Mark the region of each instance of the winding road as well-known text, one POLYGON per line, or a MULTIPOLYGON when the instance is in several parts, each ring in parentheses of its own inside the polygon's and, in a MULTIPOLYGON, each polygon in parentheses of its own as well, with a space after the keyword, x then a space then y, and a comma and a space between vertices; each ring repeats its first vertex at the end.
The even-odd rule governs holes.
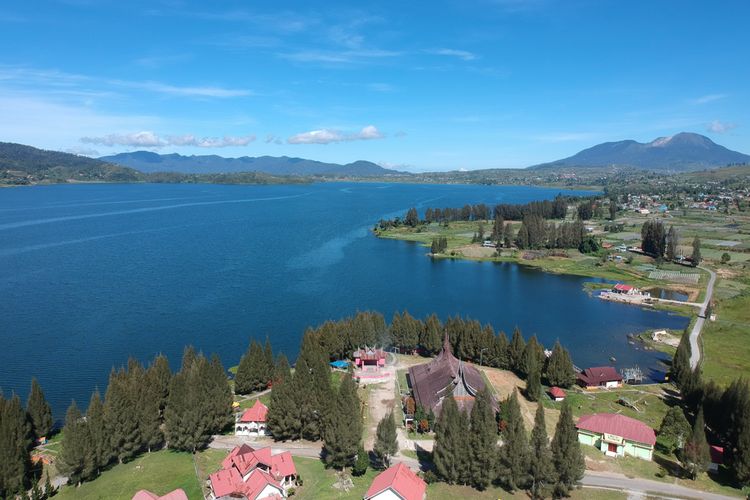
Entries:
POLYGON ((699 365, 701 357, 701 352, 698 340, 706 319, 706 311, 712 297, 714 285, 716 280, 716 273, 713 271, 704 267, 700 267, 700 269, 707 271, 710 275, 709 281, 707 285, 705 298, 702 304, 701 304, 697 319, 689 336, 691 350, 690 365, 692 370, 695 370, 699 365))

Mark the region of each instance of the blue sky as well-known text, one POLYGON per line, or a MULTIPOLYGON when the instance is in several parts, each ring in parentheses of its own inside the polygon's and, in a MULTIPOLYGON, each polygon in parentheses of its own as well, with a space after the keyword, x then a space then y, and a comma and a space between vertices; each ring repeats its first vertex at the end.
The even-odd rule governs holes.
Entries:
POLYGON ((630 138, 645 142, 682 131, 703 133, 722 145, 750 154, 750 41, 747 34, 750 5, 747 1, 468 0, 416 2, 303 2, 138 0, 120 1, 94 0, 28 1, 4 0, 0 8, 0 139, 95 156, 137 150, 230 156, 288 155, 341 163, 364 158, 387 166, 414 171, 526 166, 565 157, 600 142, 630 138))

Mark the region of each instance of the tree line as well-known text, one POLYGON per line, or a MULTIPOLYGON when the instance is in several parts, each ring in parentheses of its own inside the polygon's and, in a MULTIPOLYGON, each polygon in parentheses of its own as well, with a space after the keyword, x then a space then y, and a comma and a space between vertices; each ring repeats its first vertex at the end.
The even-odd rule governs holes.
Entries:
POLYGON ((225 370, 218 356, 214 355, 209 359, 189 346, 185 349, 180 370, 173 374, 166 357, 160 354, 146 367, 132 357, 124 367, 111 371, 104 398, 95 390, 84 413, 73 400, 66 413, 61 450, 57 463, 60 472, 68 476, 70 484, 77 485, 97 477, 102 471, 113 464, 131 461, 142 453, 166 448, 193 453, 207 446, 212 436, 233 424, 232 404, 233 397, 225 370))
POLYGON ((527 489, 533 498, 543 498, 553 495, 557 497, 567 496, 583 476, 585 465, 572 415, 572 411, 567 402, 563 403, 560 416, 551 445, 546 432, 544 408, 539 402, 530 441, 527 435, 516 390, 501 405, 501 424, 500 439, 503 445, 498 445, 498 428, 489 389, 485 388, 478 393, 469 415, 460 410, 452 397, 445 397, 441 413, 436 423, 433 459, 437 473, 441 479, 451 484, 464 484, 483 490, 492 484, 498 484, 510 491, 527 489))
POLYGON ((688 332, 683 335, 673 358, 670 373, 671 380, 680 390, 683 405, 672 407, 665 416, 660 429, 657 443, 664 450, 677 456, 686 471, 694 478, 700 473, 706 471, 710 463, 710 455, 707 435, 715 443, 723 446, 728 467, 738 484, 744 486, 750 485, 750 384, 742 377, 736 379, 726 387, 719 386, 714 380, 703 381, 700 366, 693 370, 690 365, 691 350, 688 332))
POLYGON ((30 451, 39 438, 50 436, 53 431, 53 419, 51 410, 42 390, 36 379, 32 379, 30 391, 25 408, 17 394, 6 399, 0 391, 0 498, 10 498, 16 495, 24 495, 32 486, 32 497, 37 499, 46 498, 52 495, 54 491, 50 484, 50 479, 47 475, 44 489, 40 491, 39 484, 42 471, 39 466, 33 466, 30 457, 30 451))
MULTIPOLYGON (((666 258, 666 260, 671 262, 679 257, 679 232, 674 226, 670 226, 668 231, 661 220, 653 219, 645 221, 641 229, 641 233, 642 243, 641 248, 643 252, 652 256, 659 260, 666 258)), ((695 236, 692 243, 692 253, 690 259, 691 264, 695 266, 699 265, 702 259, 701 254, 701 243, 699 237, 695 236)))

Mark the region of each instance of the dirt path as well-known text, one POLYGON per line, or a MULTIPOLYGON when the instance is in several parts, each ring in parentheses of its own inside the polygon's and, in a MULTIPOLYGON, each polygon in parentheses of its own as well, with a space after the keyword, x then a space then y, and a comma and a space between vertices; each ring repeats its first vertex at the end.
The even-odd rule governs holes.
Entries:
POLYGON ((372 449, 378 423, 388 412, 392 410, 397 402, 395 394, 396 386, 397 369, 400 368, 393 356, 389 355, 387 364, 384 369, 388 372, 388 376, 376 382, 365 382, 370 388, 368 406, 369 415, 367 421, 367 429, 366 438, 364 444, 365 449, 372 449))

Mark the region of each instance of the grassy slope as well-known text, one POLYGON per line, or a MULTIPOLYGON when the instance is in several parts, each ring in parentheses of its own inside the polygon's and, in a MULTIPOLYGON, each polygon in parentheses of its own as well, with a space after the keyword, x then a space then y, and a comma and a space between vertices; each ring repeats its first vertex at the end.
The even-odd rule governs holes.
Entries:
POLYGON ((190 499, 202 499, 201 487, 196 476, 191 454, 164 450, 143 455, 131 462, 125 464, 117 465, 106 471, 98 478, 79 487, 67 486, 63 487, 56 497, 62 500, 69 499, 117 499, 130 500, 139 489, 147 489, 155 493, 162 495, 177 488, 182 488, 187 494, 190 499))
POLYGON ((713 379, 723 384, 727 384, 740 375, 750 373, 750 295, 742 295, 737 297, 720 302, 715 311, 717 315, 717 321, 713 322, 707 321, 702 335, 704 360, 702 368, 704 377, 713 379))

